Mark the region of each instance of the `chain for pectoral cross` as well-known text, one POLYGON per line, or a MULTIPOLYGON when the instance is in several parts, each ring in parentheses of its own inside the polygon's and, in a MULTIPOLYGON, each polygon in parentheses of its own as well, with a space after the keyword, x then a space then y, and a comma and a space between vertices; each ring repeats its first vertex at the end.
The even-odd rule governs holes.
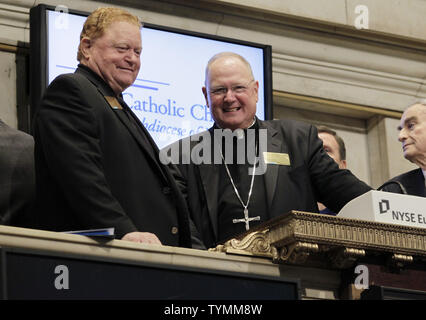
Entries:
POLYGON ((252 221, 258 221, 260 220, 260 216, 252 217, 251 219, 249 216, 248 210, 248 206, 250 201, 253 188, 255 174, 256 168, 257 157, 255 155, 255 160, 253 165, 253 169, 251 183, 248 195, 247 203, 245 204, 244 204, 236 186, 231 175, 227 165, 223 156, 222 151, 221 152, 221 156, 225 166, 226 171, 233 187, 236 195, 244 209, 244 218, 240 219, 233 219, 233 223, 237 223, 244 222, 246 230, 249 230, 249 222, 252 221))

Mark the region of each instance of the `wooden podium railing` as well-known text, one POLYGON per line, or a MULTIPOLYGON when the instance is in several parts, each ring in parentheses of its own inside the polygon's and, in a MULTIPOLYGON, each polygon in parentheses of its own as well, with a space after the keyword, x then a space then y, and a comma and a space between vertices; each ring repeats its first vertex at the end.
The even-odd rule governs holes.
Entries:
POLYGON ((400 266, 416 261, 420 262, 426 260, 426 229, 357 220, 297 211, 292 211, 284 215, 256 227, 245 233, 218 246, 210 251, 217 251, 268 257, 278 263, 287 263, 316 265, 341 269, 349 267, 360 257, 364 257, 368 254, 383 255, 390 255, 390 262, 400 266), (309 258, 319 255, 324 259, 318 260, 309 258))
POLYGON ((383 286, 392 290, 410 290, 411 296, 426 294, 426 229, 399 226, 296 211, 292 211, 257 227, 208 251, 164 246, 150 245, 37 230, 0 226, 0 298, 7 299, 176 299, 243 299, 356 299, 361 297, 362 290, 355 290, 356 266, 363 265, 369 270, 368 286, 383 286), (69 272, 69 288, 57 288, 56 283, 63 275, 59 266, 69 272))
POLYGON ((0 298, 5 299, 125 299, 158 300, 285 300, 300 299, 300 282, 298 278, 281 275, 277 266, 267 259, 252 257, 235 256, 192 249, 136 243, 125 241, 99 238, 29 229, 0 226, 0 298))
POLYGON ((283 264, 302 265, 306 267, 324 268, 342 270, 342 274, 346 276, 348 286, 353 278, 355 265, 365 264, 370 272, 370 284, 376 285, 395 286, 400 288, 425 291, 426 295, 426 229, 337 217, 297 211, 291 212, 262 224, 210 250, 232 254, 267 257, 276 263, 283 264))

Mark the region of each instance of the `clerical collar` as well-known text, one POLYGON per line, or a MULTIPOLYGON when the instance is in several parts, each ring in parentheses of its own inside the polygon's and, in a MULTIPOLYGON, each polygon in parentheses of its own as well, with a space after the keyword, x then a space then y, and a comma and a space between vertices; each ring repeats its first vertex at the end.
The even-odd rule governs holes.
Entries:
MULTIPOLYGON (((242 130, 253 129, 258 129, 258 124, 257 119, 258 118, 254 117, 253 121, 249 127, 247 128, 242 129, 242 130)), ((217 123, 216 121, 213 126, 215 130, 216 129, 224 129, 220 127, 217 123)), ((234 129, 237 130, 239 129, 234 129)))
POLYGON ((253 120, 252 124, 246 129, 257 129, 257 119, 256 116, 253 120))

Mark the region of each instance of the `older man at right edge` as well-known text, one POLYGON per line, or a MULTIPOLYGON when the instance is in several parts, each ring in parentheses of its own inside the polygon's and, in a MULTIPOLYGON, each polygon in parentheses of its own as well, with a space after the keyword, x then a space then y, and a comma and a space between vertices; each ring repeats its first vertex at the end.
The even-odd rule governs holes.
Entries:
POLYGON ((391 179, 382 185, 379 189, 390 192, 407 194, 422 197, 426 197, 425 181, 426 173, 426 98, 414 103, 406 109, 401 118, 400 125, 398 126, 399 134, 398 140, 402 143, 403 154, 405 158, 420 167, 402 174, 391 179))

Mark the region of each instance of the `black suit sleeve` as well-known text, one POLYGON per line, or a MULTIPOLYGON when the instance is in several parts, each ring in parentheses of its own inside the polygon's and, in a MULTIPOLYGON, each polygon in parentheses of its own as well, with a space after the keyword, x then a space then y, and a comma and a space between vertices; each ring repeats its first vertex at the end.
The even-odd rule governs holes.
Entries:
MULTIPOLYGON (((78 81, 70 77, 63 76, 56 79, 48 89, 41 105, 35 124, 35 131, 42 146, 43 154, 51 175, 62 190, 69 205, 72 209, 76 219, 83 225, 105 227, 115 226, 117 234, 121 235, 137 230, 118 202, 112 194, 104 173, 102 151, 99 139, 99 127, 94 110, 94 106, 89 104, 86 98, 88 92, 86 83, 78 81)), ((98 92, 99 96, 99 103, 105 103, 98 92)))
POLYGON ((31 219, 33 219, 33 210, 35 194, 34 154, 34 141, 32 136, 8 126, 0 120, 0 224, 22 227, 31 226, 31 219))
MULTIPOLYGON (((172 176, 175 181, 178 188, 182 195, 185 200, 185 204, 188 205, 188 201, 187 182, 183 176, 178 166, 171 162, 168 166, 172 175, 172 176)), ((200 234, 193 221, 190 216, 188 217, 191 236, 191 244, 192 248, 197 249, 204 250, 207 248, 202 241, 200 234)), ((166 152, 164 150, 168 150, 165 148, 162 152, 166 152)))

